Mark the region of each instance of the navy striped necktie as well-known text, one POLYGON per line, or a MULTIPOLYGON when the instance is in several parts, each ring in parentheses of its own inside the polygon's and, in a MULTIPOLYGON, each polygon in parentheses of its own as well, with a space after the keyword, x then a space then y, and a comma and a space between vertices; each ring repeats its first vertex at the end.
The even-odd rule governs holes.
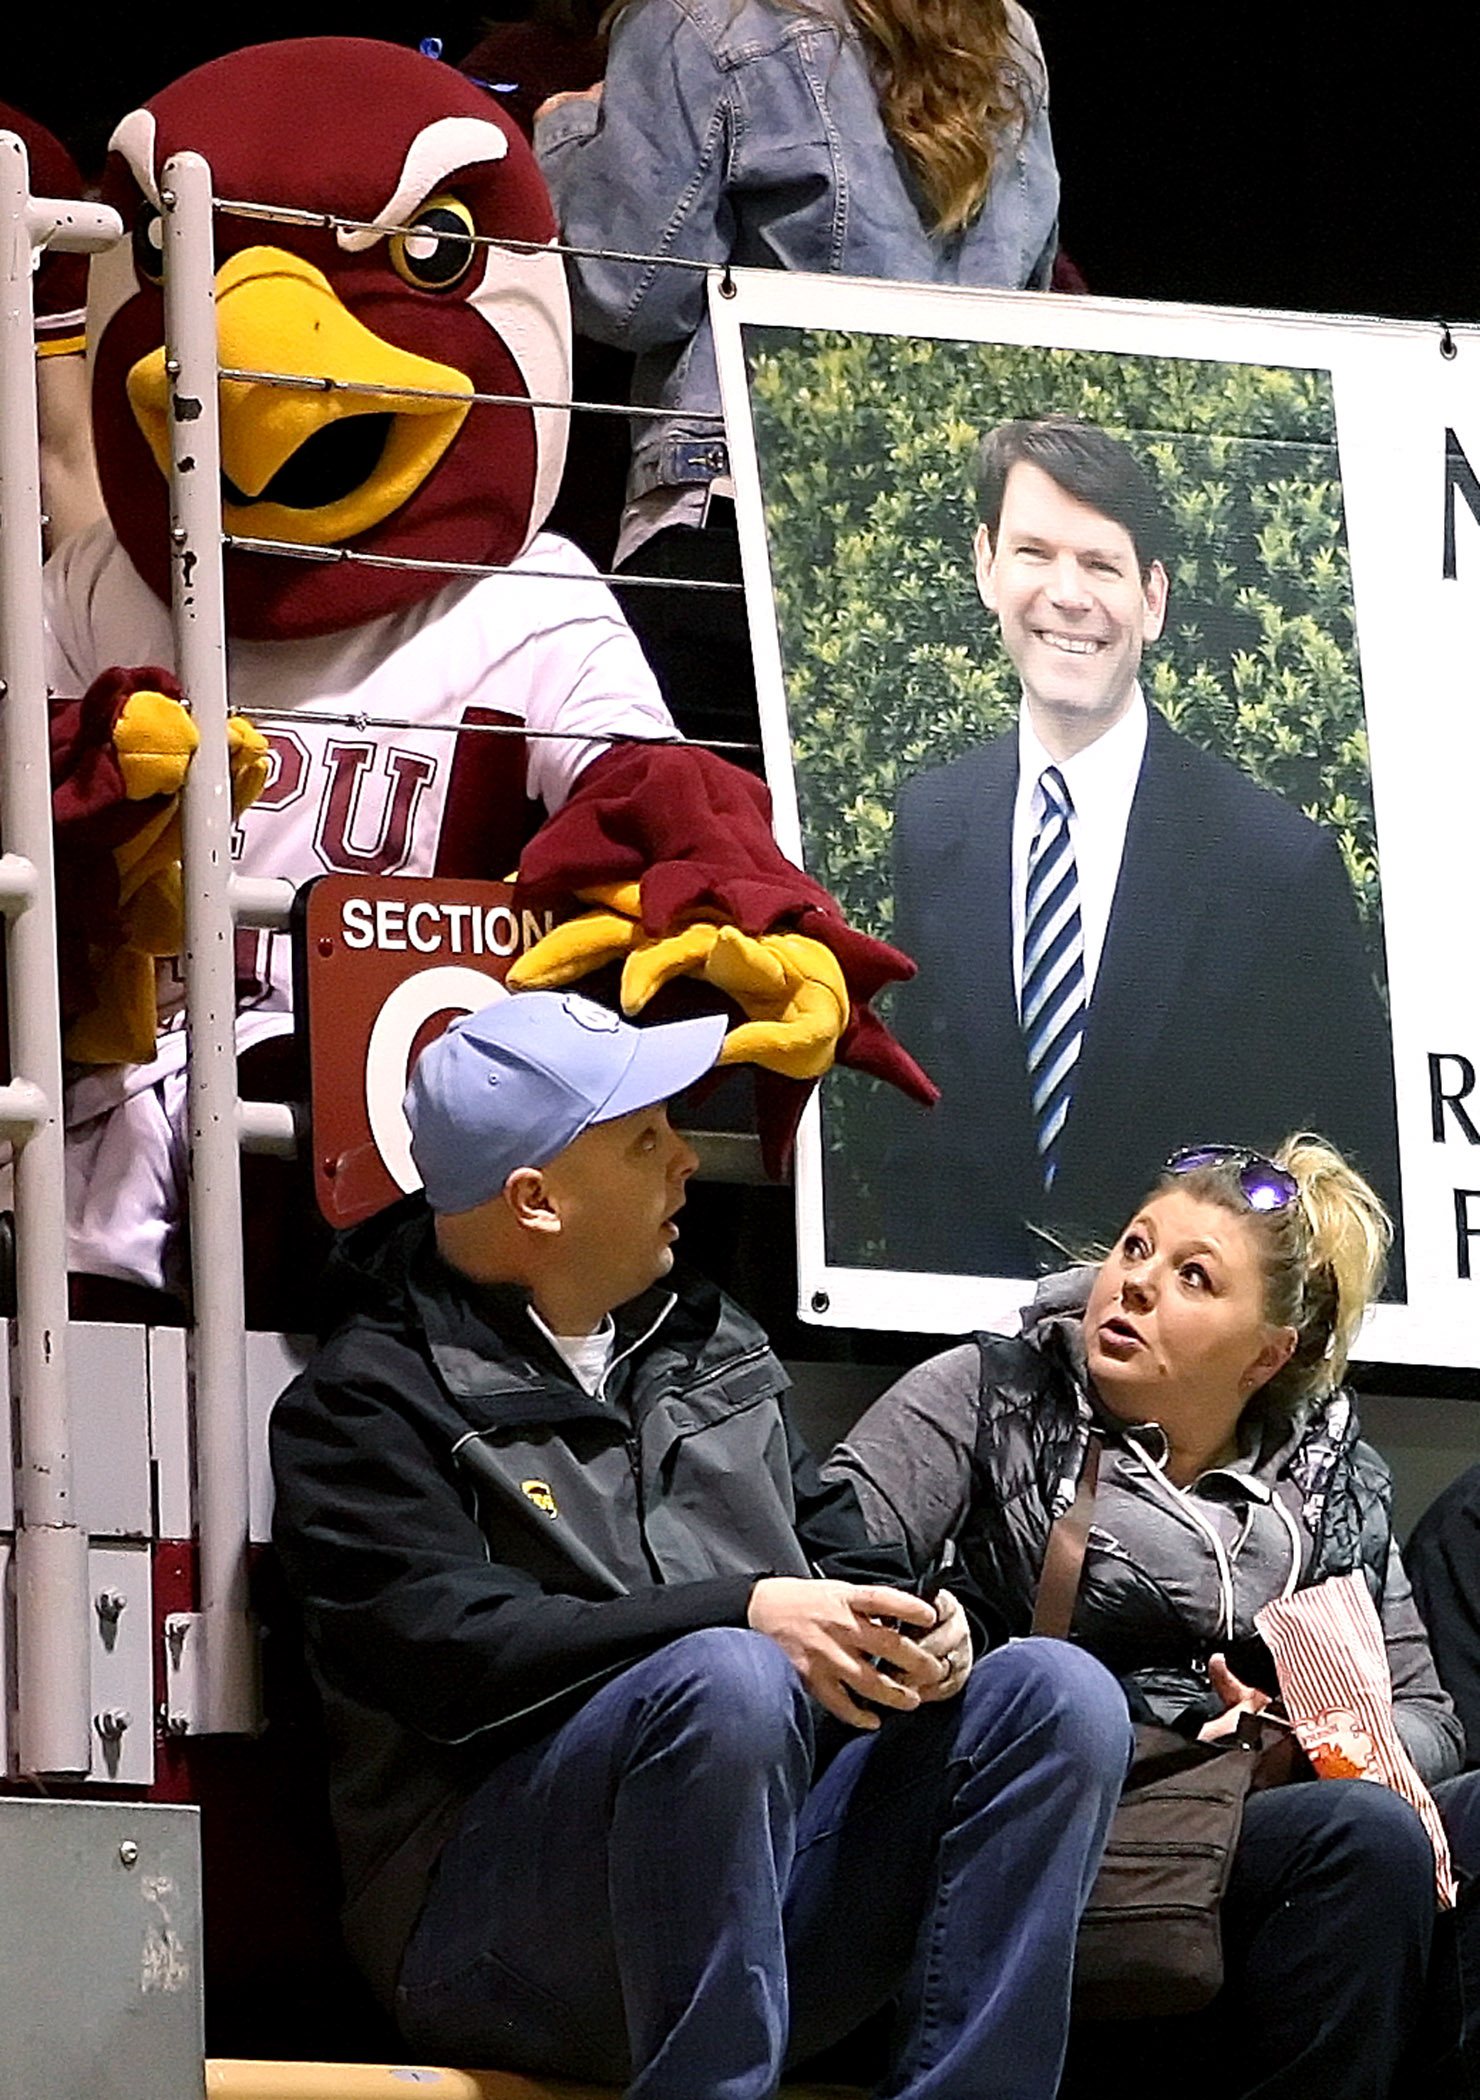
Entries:
POLYGON ((1077 871, 1069 823, 1074 804, 1059 768, 1049 765, 1038 779, 1042 807, 1028 856, 1020 1010, 1037 1143, 1045 1191, 1052 1187, 1058 1167, 1057 1149, 1072 1099, 1074 1068, 1080 1051, 1085 1017, 1085 979, 1077 871))

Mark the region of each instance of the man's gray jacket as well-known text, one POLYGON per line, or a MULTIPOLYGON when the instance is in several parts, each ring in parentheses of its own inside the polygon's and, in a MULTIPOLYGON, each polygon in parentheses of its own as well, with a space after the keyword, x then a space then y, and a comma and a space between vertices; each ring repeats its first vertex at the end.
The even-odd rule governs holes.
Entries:
POLYGON ((351 1233, 331 1269, 331 1332, 311 1363, 279 1400, 271 1424, 276 1544, 301 1610, 330 1735, 332 1805, 346 1881, 346 1936, 380 1994, 387 2000, 434 1861, 466 1797, 504 1754, 558 1725, 599 1685, 666 1642, 703 1627, 745 1624, 752 1585, 768 1574, 908 1581, 907 1556, 868 1541, 851 1485, 823 1486, 780 1405, 788 1379, 756 1324, 712 1285, 681 1275, 617 1311, 617 1354, 600 1395, 588 1396, 532 1317, 523 1291, 473 1284, 439 1259, 427 1207, 416 1197, 351 1233))

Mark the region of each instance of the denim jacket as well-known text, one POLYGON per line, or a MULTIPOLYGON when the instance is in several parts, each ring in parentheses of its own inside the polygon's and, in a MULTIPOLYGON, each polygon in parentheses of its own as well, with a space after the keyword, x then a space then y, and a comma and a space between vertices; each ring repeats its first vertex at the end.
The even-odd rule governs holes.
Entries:
MULTIPOLYGON (((1027 14, 1009 0, 1028 121, 1003 143, 989 196, 969 227, 945 237, 933 233, 922 193, 884 127, 865 49, 842 0, 813 0, 805 9, 771 0, 636 0, 614 28, 602 102, 567 101, 537 123, 534 142, 565 239, 573 245, 724 263, 928 283, 1018 288, 1046 284, 1055 251, 1058 183, 1048 121, 1046 73, 1037 34, 1027 14)), ((633 401, 679 412, 636 426, 629 498, 661 485, 709 480, 726 469, 718 441, 719 389, 701 272, 573 258, 569 261, 576 325, 583 333, 638 354, 633 401)))

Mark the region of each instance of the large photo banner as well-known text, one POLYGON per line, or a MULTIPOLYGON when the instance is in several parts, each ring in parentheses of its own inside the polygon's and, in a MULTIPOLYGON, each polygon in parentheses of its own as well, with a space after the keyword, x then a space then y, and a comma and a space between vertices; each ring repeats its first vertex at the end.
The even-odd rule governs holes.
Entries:
POLYGON ((1480 1006, 1470 920, 1480 796, 1480 331, 740 273, 712 291, 770 785, 781 843, 836 894, 858 926, 907 950, 920 968, 881 1010, 942 1091, 927 1111, 852 1070, 830 1073, 804 1128, 797 1169, 801 1312, 824 1323, 947 1332, 1012 1323, 1038 1274, 1109 1244, 1167 1159, 1181 1147, 1226 1142, 1267 1152, 1296 1130, 1319 1132, 1369 1176, 1398 1225, 1388 1287, 1361 1344, 1372 1361, 1480 1367, 1480 1006))

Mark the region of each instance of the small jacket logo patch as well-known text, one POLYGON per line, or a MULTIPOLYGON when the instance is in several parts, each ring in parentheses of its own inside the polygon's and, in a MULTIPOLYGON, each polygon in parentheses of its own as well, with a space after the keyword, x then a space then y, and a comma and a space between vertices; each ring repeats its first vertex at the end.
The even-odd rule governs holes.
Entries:
POLYGON ((558 1515, 558 1508, 551 1489, 546 1482, 536 1479, 529 1479, 521 1482, 521 1490, 530 1501, 546 1516, 553 1518, 558 1515))

